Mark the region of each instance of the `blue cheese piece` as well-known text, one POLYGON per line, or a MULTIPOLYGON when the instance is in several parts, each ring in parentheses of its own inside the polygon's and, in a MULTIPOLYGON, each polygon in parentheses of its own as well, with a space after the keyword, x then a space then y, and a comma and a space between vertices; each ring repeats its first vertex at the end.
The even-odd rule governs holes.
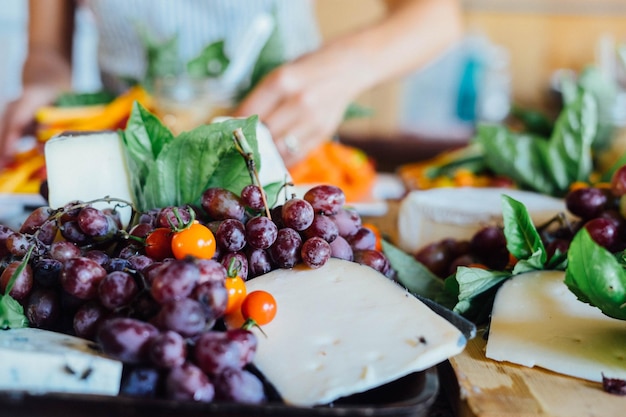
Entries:
POLYGON ((503 284, 495 297, 485 357, 499 361, 504 361, 530 367, 536 366, 562 374, 592 381, 601 382, 603 373, 606 377, 626 379, 626 322, 605 316, 599 309, 579 301, 564 283, 564 271, 539 271, 515 276, 503 284))
POLYGON ((38 393, 57 392, 114 395, 119 394, 123 363, 106 357, 95 350, 92 342, 65 334, 31 328, 0 331, 0 390, 21 390, 38 393))
MULTIPOLYGON (((273 321, 259 329, 252 329, 258 334, 258 347, 254 363, 276 388, 286 403, 305 406, 329 403, 338 398, 365 391, 392 381, 409 374, 429 368, 462 351, 467 341, 460 331, 394 282, 369 267, 337 259, 331 259, 320 269, 311 269, 301 265, 291 270, 279 269, 245 282, 248 292, 261 289, 270 292, 277 301, 277 314, 273 321)), ((242 317, 230 317, 228 324, 233 327, 241 325, 242 317)))

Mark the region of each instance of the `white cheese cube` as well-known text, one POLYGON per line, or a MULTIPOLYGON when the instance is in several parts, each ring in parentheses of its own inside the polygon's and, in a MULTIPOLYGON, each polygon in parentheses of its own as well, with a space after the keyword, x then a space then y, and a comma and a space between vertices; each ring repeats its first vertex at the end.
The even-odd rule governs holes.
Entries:
MULTIPOLYGON (((59 208, 74 200, 88 201, 110 197, 119 199, 132 203, 133 199, 130 176, 121 138, 117 132, 110 131, 59 135, 49 140, 45 145, 45 154, 49 195, 49 205, 53 208, 59 208)), ((98 208, 115 207, 120 213, 123 224, 127 225, 130 220, 132 210, 129 206, 117 207, 115 202, 109 204, 102 202, 93 205, 98 208)))
MULTIPOLYGON (((273 321, 261 328, 265 335, 255 328, 258 337, 258 350, 253 362, 277 389, 286 403, 304 406, 328 403, 338 398, 365 391, 392 381, 409 374, 429 368, 462 351, 467 341, 460 331, 401 287, 370 267, 337 259, 330 259, 321 269, 311 269, 301 265, 292 270, 276 270, 246 282, 248 292, 260 289, 270 292, 277 301, 277 314, 273 321)), ((242 318, 230 317, 229 326, 241 326, 242 318)))
POLYGON ((626 322, 605 316, 599 309, 579 301, 564 283, 564 271, 539 271, 512 277, 499 289, 494 303, 485 357, 499 361, 505 361, 529 367, 536 366, 559 373, 597 382, 602 381, 602 376, 626 379, 626 322))
POLYGON ((105 357, 92 348, 92 343, 86 340, 59 333, 32 328, 23 328, 0 331, 0 390, 23 390, 38 393, 55 392, 84 393, 106 395, 117 395, 119 391, 123 364, 118 361, 105 357))

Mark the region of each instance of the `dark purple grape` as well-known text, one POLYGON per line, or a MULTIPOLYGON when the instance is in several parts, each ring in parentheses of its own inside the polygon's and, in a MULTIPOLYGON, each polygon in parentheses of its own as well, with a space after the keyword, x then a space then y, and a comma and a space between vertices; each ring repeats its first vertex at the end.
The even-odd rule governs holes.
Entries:
POLYGON ((390 264, 386 256, 382 252, 375 250, 355 250, 354 253, 354 262, 359 264, 368 266, 387 276, 390 272, 391 268, 390 264))
POLYGON ((156 226, 164 228, 180 228, 187 224, 191 221, 191 213, 189 207, 173 207, 169 206, 171 207, 166 207, 160 210, 156 218, 156 226))
POLYGON ((441 278, 444 278, 448 276, 450 265, 456 257, 449 245, 442 241, 437 241, 426 245, 419 249, 414 255, 415 259, 419 262, 431 272, 441 278))
POLYGON ((243 249, 246 244, 246 228, 241 221, 233 219, 225 219, 220 224, 215 234, 216 243, 223 249, 230 252, 235 252, 243 249))
POLYGON ((17 233, 9 227, 4 225, 0 225, 0 258, 4 258, 6 256, 10 253, 8 248, 7 247, 6 243, 9 236, 15 234, 13 233, 17 233))
POLYGON ((29 326, 44 329, 51 329, 58 319, 61 313, 60 308, 60 300, 57 292, 51 289, 39 289, 32 292, 28 298, 24 312, 29 322, 29 326))
POLYGON ((70 220, 62 223, 59 229, 62 235, 66 240, 77 244, 82 246, 89 242, 89 238, 80 228, 76 220, 70 220))
POLYGON ((311 225, 313 221, 315 212, 311 204, 306 200, 297 198, 293 198, 286 201, 283 205, 281 215, 283 223, 286 227, 291 228, 297 231, 303 231, 311 225))
POLYGON ((278 232, 278 226, 271 220, 264 216, 259 216, 250 219, 245 225, 246 233, 246 241, 251 246, 258 249, 267 249, 275 242, 278 232))
POLYGON ((229 271, 229 267, 232 265, 233 268, 235 268, 236 274, 234 275, 239 275, 243 280, 247 280, 248 276, 248 261, 245 253, 241 252, 228 252, 222 257, 220 261, 223 266, 229 271))
MULTIPOLYGON (((447 273, 446 272, 445 277, 455 274, 457 272, 457 268, 462 266, 467 267, 478 262, 474 256, 468 253, 466 253, 457 257, 453 259, 449 266, 447 273)), ((443 274, 439 277, 444 276, 443 274)))
POLYGON ((5 246, 9 253, 17 257, 24 257, 28 251, 29 248, 33 242, 32 236, 16 232, 7 236, 5 242, 5 246))
POLYGON ((315 269, 319 268, 325 264, 331 256, 331 246, 327 241, 319 237, 311 237, 302 243, 301 252, 301 258, 305 265, 315 269))
POLYGON ((310 189, 304 194, 303 198, 311 204, 314 210, 328 215, 337 213, 342 208, 346 201, 344 192, 338 187, 331 185, 319 185, 310 189))
POLYGON ((118 230, 116 221, 111 216, 107 216, 103 211, 92 207, 83 207, 80 211, 77 217, 77 223, 81 231, 86 235, 92 238, 100 240, 113 237, 118 230))
POLYGON ((203 305, 199 302, 190 298, 183 298, 185 299, 173 300, 162 305, 161 309, 155 318, 155 324, 160 328, 164 330, 171 330, 179 333, 183 336, 188 337, 194 336, 213 326, 214 322, 208 323, 203 305))
POLYGON ((168 368, 180 367, 185 363, 187 354, 187 347, 185 339, 177 332, 168 330, 157 335, 151 339, 149 349, 149 358, 153 364, 160 368, 168 368))
POLYGON ((267 250, 274 264, 278 267, 287 269, 292 268, 301 260, 300 251, 302 244, 302 239, 297 231, 288 227, 278 230, 277 237, 275 243, 267 250))
MULTIPOLYGON (((32 267, 28 264, 26 264, 21 272, 13 282, 13 285, 9 292, 10 296, 19 301, 24 300, 28 297, 33 287, 33 276, 32 267)), ((4 295, 7 291, 7 287, 12 276, 23 263, 20 261, 12 261, 5 268, 0 276, 0 292, 4 295)))
POLYGON ((489 268, 497 270, 501 270, 505 268, 509 261, 509 253, 506 244, 506 238, 502 227, 496 226, 486 226, 475 233, 470 240, 471 253, 478 257, 483 264, 489 268))
POLYGON ((345 238, 339 236, 330 243, 331 251, 331 257, 351 261, 353 261, 354 257, 353 250, 352 248, 345 238))
POLYGON ((202 334, 196 341, 194 352, 195 363, 206 373, 213 376, 218 375, 228 368, 241 369, 249 363, 255 352, 257 344, 255 335, 247 330, 239 329, 224 331, 209 331, 202 334), (245 335, 241 332, 248 332, 245 335))
POLYGON ((141 239, 146 238, 149 233, 153 231, 155 227, 153 225, 146 223, 140 223, 134 226, 133 226, 129 232, 130 235, 141 239))
POLYGON ((319 237, 325 240, 330 243, 337 238, 338 234, 339 234, 337 225, 335 223, 331 218, 325 215, 321 214, 316 214, 311 225, 303 231, 303 235, 307 238, 315 237, 319 237))
POLYGON ((36 282, 41 286, 50 288, 59 286, 60 273, 63 266, 62 262, 51 258, 40 258, 33 263, 33 275, 36 282))
POLYGON ((87 258, 91 259, 95 261, 102 266, 106 268, 110 261, 110 257, 105 251, 99 250, 89 250, 85 252, 84 252, 83 256, 87 258))
POLYGON ((210 217, 214 220, 224 220, 228 218, 235 219, 243 222, 245 217, 245 209, 244 204, 238 196, 229 190, 213 187, 215 188, 209 188, 203 193, 201 201, 201 206, 210 217))
POLYGON ((219 262, 213 259, 197 259, 196 263, 199 269, 199 276, 197 284, 200 285, 209 282, 214 283, 212 282, 223 284, 223 283, 227 276, 227 271, 225 267, 219 262))
POLYGON ((82 252, 80 248, 74 243, 67 241, 60 240, 55 242, 50 246, 49 255, 51 258, 59 261, 64 262, 70 259, 75 258, 81 256, 82 252))
POLYGON ((337 225, 339 236, 346 238, 356 233, 362 226, 362 220, 359 214, 353 209, 346 208, 342 208, 334 214, 330 216, 331 220, 337 225))
POLYGON ((76 335, 76 336, 91 340, 95 339, 99 327, 110 314, 110 312, 96 300, 92 300, 85 303, 78 308, 74 314, 73 319, 73 329, 76 335))
POLYGON ((215 377, 214 382, 216 393, 216 397, 219 401, 249 404, 261 404, 267 401, 262 381, 256 376, 250 372, 242 369, 227 369, 215 377))
POLYGON ((377 238, 373 231, 370 228, 362 227, 353 234, 346 238, 354 250, 358 250, 375 249, 376 245, 377 238))
POLYGON ((83 300, 91 299, 97 297, 98 293, 98 287, 107 274, 105 269, 96 262, 88 258, 82 257, 77 257, 66 261, 60 276, 60 281, 63 288, 68 294, 83 300))
POLYGON ((626 194, 626 165, 623 165, 617 169, 612 175, 610 185, 610 189, 613 195, 617 197, 621 197, 622 195, 626 194))
POLYGON ((263 210, 264 208, 263 191, 258 186, 253 184, 250 184, 245 186, 242 190, 241 195, 241 199, 244 205, 253 210, 263 210))
POLYGON ((248 278, 252 278, 266 273, 272 270, 271 258, 267 250, 262 249, 250 248, 247 252, 249 270, 248 271, 248 278))
POLYGON ((199 278, 199 268, 193 261, 187 260, 173 260, 162 264, 158 269, 158 273, 151 283, 151 293, 154 299, 161 304, 174 300, 179 300, 187 297, 193 290, 199 278))
POLYGON ((113 257, 108 261, 106 265, 103 265, 107 271, 107 272, 118 271, 122 271, 130 267, 130 262, 126 259, 121 258, 117 257, 113 257))
POLYGON ((125 363, 139 363, 146 362, 149 358, 148 354, 151 339, 160 333, 158 329, 149 323, 130 318, 118 318, 106 319, 98 330, 97 338, 104 353, 125 363))
POLYGON ((128 267, 136 271, 142 271, 153 263, 155 263, 153 259, 145 255, 139 254, 131 256, 127 259, 128 261, 128 267))
POLYGON ((213 401, 215 394, 215 390, 213 385, 205 373, 196 366, 190 363, 186 363, 182 366, 171 369, 166 378, 165 383, 166 396, 170 399, 182 401, 188 401, 209 402, 213 401))
POLYGON ((190 297, 200 303, 203 308, 204 314, 208 321, 212 321, 216 320, 223 315, 227 307, 228 295, 226 288, 223 281, 219 282, 213 281, 207 281, 197 286, 194 290, 190 297))
POLYGON ((36 234, 37 238, 46 245, 50 245, 54 240, 58 231, 58 227, 56 222, 49 219, 51 208, 46 206, 42 206, 37 208, 31 212, 22 224, 19 230, 20 233, 30 234, 32 235, 36 234))
POLYGON ((115 271, 106 275, 104 279, 100 283, 98 289, 98 297, 103 306, 111 310, 115 310, 130 304, 139 291, 139 289, 132 275, 123 271, 115 271))
POLYGON ((565 198, 566 208, 574 215, 586 220, 599 216, 601 212, 607 208, 608 200, 608 196, 606 191, 595 187, 584 187, 570 191, 565 198))
POLYGON ((588 231, 592 239, 599 245, 609 250, 611 250, 616 244, 618 240, 617 233, 617 228, 614 222, 607 219, 598 217, 600 218, 595 218, 588 221, 584 224, 584 228, 588 231))

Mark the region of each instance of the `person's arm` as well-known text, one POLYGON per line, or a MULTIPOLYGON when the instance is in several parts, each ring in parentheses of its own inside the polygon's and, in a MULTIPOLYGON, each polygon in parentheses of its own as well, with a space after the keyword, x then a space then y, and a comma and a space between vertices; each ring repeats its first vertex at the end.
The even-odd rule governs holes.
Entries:
POLYGON ((38 108, 54 101, 58 94, 71 88, 71 58, 74 17, 74 0, 29 0, 28 46, 27 53, 22 72, 22 93, 19 98, 8 104, 0 122, 0 166, 7 161, 13 153, 17 140, 25 134, 32 125, 34 114, 38 108))
POLYGON ((279 68, 268 75, 243 101, 235 114, 241 116, 258 114, 261 121, 267 124, 287 165, 293 164, 333 134, 341 122, 348 104, 361 93, 378 84, 410 72, 425 65, 461 36, 462 30, 460 6, 457 0, 386 0, 388 11, 384 18, 369 26, 326 43, 319 49, 279 68))

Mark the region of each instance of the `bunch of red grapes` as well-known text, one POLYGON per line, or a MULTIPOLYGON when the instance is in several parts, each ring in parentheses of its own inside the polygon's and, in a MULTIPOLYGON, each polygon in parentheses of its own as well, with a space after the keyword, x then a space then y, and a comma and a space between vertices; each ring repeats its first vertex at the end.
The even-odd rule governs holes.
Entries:
POLYGON ((135 214, 132 226, 123 229, 115 210, 95 208, 93 203, 74 202, 56 210, 44 207, 34 210, 17 231, 0 225, 0 289, 4 293, 18 268, 23 267, 8 293, 22 305, 30 326, 71 334, 97 342, 105 353, 125 363, 121 394, 191 400, 260 403, 268 400, 268 389, 251 364, 257 348, 256 335, 247 328, 227 329, 223 320, 231 296, 226 285, 233 272, 244 281, 279 268, 292 268, 299 264, 319 269, 331 256, 367 265, 390 277, 393 271, 385 255, 376 249, 376 234, 363 225, 359 213, 345 206, 345 196, 341 189, 328 185, 315 186, 301 198, 292 197, 270 210, 261 188, 250 184, 238 195, 223 188, 209 188, 203 194, 200 207, 168 207, 135 214), (170 237, 199 223, 213 240, 210 255, 205 257, 175 255, 166 248, 151 247, 159 230, 171 231, 170 237))
MULTIPOLYGON (((555 217, 545 224, 536 225, 546 250, 549 259, 556 253, 566 253, 575 234, 583 227, 587 230, 594 241, 599 245, 614 253, 626 250, 626 166, 618 169, 613 175, 610 183, 594 185, 583 185, 573 187, 564 197, 565 206, 571 217, 563 213, 555 213, 555 217)), ((424 246, 415 253, 415 258, 437 276, 444 278, 454 274, 458 266, 467 266, 482 267, 494 270, 502 270, 510 267, 514 261, 506 246, 506 239, 502 225, 490 225, 480 228, 470 239, 462 240, 451 237, 424 246)))

